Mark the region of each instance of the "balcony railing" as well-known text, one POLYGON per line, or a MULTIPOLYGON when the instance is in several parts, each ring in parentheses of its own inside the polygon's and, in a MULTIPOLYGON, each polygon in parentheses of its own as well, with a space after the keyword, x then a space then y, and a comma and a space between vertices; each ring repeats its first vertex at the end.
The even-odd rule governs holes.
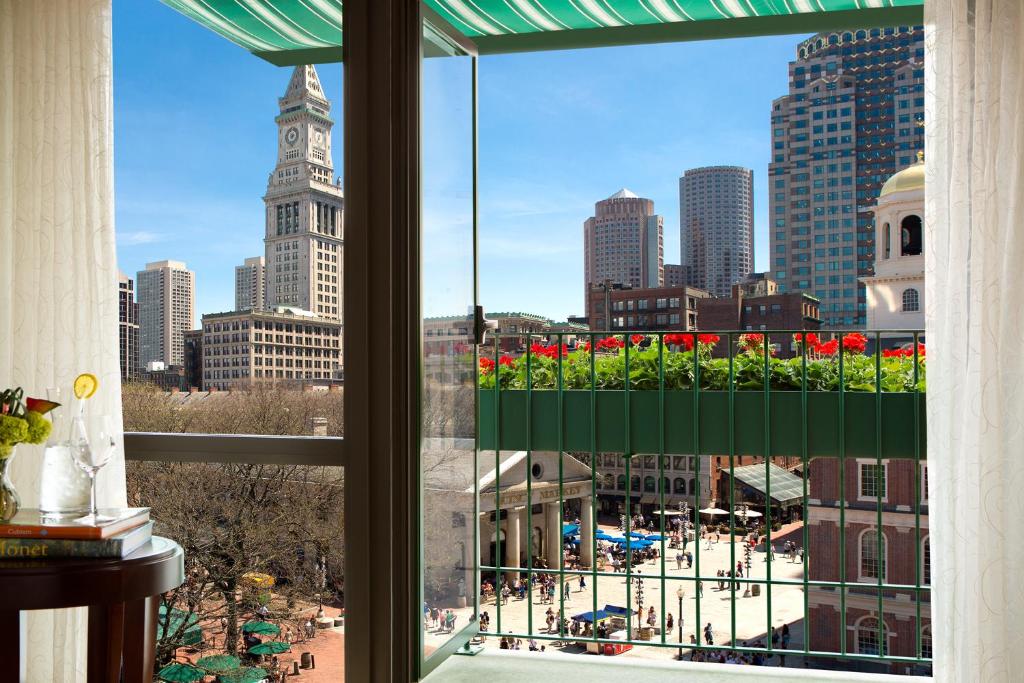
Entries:
MULTIPOLYGON (((925 455, 925 360, 922 331, 822 332, 769 330, 754 332, 598 332, 531 335, 517 353, 502 353, 504 335, 496 335, 479 351, 479 448, 493 452, 494 473, 481 481, 482 522, 494 525, 490 550, 482 533, 482 577, 495 590, 493 635, 599 648, 629 645, 677 649, 699 659, 730 653, 752 657, 798 656, 828 667, 850 659, 894 670, 927 670, 931 662, 925 455), (723 584, 729 605, 727 638, 704 638, 708 613, 721 614, 700 589, 723 584), (554 581, 559 622, 551 627, 534 612, 537 586, 554 581), (681 543, 692 556, 693 572, 681 568, 676 540, 687 535, 675 520, 693 514, 692 539, 681 543), (526 577, 527 611, 501 598, 502 588, 526 577), (680 489, 668 483, 679 473, 674 455, 690 456, 683 480, 692 477, 700 486, 680 489), (635 529, 638 511, 656 519, 656 537, 652 543, 635 529), (564 586, 590 582, 587 609, 564 586), (770 558, 780 540, 793 549, 788 566, 770 558), (685 618, 672 642, 665 614, 678 608, 674 624, 685 618), (541 543, 543 534, 556 527, 568 544, 541 543), (724 553, 709 541, 719 527, 729 543, 724 553), (600 525, 601 510, 617 507, 622 517, 600 525), (752 530, 753 506, 766 515, 762 530, 752 530), (525 563, 519 557, 519 524, 526 525, 525 563), (579 541, 566 521, 567 510, 579 516, 579 541), (781 521, 786 514, 800 519, 781 535, 781 521), (636 562, 635 552, 656 556, 654 563, 636 562), (644 628, 652 603, 656 606, 653 629, 644 628), (720 566, 728 558, 724 577, 701 567, 720 566), (588 480, 580 482, 580 463, 589 466, 588 480), (548 517, 557 502, 558 526, 548 517), (604 624, 622 629, 613 639, 604 624), (717 513, 710 509, 724 502, 728 509, 717 513), (619 544, 599 540, 622 535, 619 544)), ((488 611, 490 591, 485 584, 483 609, 488 611)))

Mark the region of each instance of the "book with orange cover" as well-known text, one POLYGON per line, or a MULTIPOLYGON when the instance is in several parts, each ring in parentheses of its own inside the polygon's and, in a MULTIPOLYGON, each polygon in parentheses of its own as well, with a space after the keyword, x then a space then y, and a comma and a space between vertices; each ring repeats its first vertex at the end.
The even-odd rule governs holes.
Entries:
POLYGON ((38 509, 30 509, 20 510, 7 524, 0 524, 0 537, 15 538, 87 539, 106 539, 148 522, 150 518, 150 508, 102 508, 97 511, 102 520, 98 523, 89 523, 85 518, 55 519, 42 515, 38 509))

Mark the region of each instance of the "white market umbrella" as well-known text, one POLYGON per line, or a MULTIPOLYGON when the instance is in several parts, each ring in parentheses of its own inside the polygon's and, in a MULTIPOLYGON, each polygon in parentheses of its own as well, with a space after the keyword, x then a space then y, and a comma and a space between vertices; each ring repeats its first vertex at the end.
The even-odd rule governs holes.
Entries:
POLYGON ((715 507, 709 507, 698 511, 702 514, 707 514, 713 516, 721 514, 728 514, 728 511, 715 507))
MULTIPOLYGON (((756 518, 762 517, 763 515, 762 513, 752 510, 746 510, 746 517, 751 519, 756 518)), ((741 509, 736 509, 733 513, 737 516, 742 517, 743 513, 741 509)))

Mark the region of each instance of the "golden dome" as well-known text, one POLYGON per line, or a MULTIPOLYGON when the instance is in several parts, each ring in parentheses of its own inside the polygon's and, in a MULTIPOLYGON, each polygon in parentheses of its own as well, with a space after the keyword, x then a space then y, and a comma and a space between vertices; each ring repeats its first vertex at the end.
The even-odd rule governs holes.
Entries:
POLYGON ((884 184, 879 194, 879 198, 884 197, 892 193, 923 189, 925 185, 925 167, 923 159, 923 155, 919 153, 917 162, 891 176, 884 184))

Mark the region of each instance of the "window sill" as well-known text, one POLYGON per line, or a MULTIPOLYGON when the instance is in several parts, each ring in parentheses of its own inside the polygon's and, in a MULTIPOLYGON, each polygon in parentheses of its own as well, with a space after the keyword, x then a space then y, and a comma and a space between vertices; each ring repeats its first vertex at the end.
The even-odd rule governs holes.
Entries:
POLYGON ((757 667, 685 662, 653 662, 634 657, 612 658, 608 657, 521 652, 495 652, 487 651, 474 656, 452 656, 423 681, 427 683, 478 683, 483 680, 509 682, 539 680, 553 680, 559 683, 590 683, 603 680, 641 680, 645 683, 679 683, 682 673, 690 683, 750 683, 754 681, 802 681, 810 683, 862 682, 869 683, 930 683, 933 679, 929 677, 771 667, 757 667))

